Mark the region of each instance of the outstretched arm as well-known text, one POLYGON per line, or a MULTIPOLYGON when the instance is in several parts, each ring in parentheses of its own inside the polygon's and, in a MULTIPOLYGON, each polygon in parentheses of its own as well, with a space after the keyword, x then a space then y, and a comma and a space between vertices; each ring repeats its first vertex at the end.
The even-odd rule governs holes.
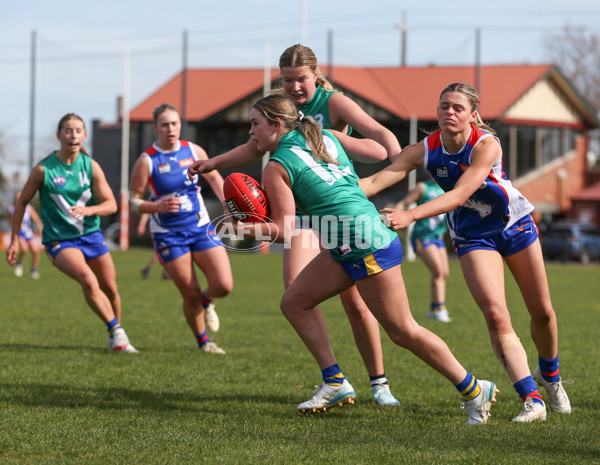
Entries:
POLYGON ((411 223, 420 219, 432 217, 452 210, 464 204, 468 199, 485 181, 494 163, 501 155, 501 149, 496 139, 489 137, 478 144, 473 150, 471 157, 471 164, 460 177, 452 190, 446 192, 438 197, 405 212, 386 208, 380 211, 385 213, 394 229, 398 229, 406 227, 411 223))
POLYGON ((239 146, 225 153, 212 158, 198 160, 188 167, 188 175, 190 180, 196 175, 210 172, 219 169, 227 169, 238 168, 250 165, 261 159, 266 153, 258 151, 254 142, 250 138, 247 143, 239 146))
POLYGON ((400 181, 411 171, 419 167, 423 166, 424 154, 424 144, 422 142, 410 146, 403 150, 398 158, 390 165, 384 169, 366 178, 361 178, 358 182, 368 198, 372 196, 384 189, 400 181))
MULTIPOLYGON (((219 172, 215 170, 201 174, 203 177, 208 182, 212 189, 215 194, 221 203, 224 201, 223 186, 224 181, 223 178, 219 172)), ((205 160, 205 161, 209 160, 206 151, 202 148, 196 144, 192 144, 196 154, 200 161, 205 160)))
POLYGON ((370 139, 360 139, 346 135, 338 131, 331 130, 332 134, 339 140, 350 159, 364 163, 376 163, 384 160, 388 157, 384 147, 375 141, 370 139))

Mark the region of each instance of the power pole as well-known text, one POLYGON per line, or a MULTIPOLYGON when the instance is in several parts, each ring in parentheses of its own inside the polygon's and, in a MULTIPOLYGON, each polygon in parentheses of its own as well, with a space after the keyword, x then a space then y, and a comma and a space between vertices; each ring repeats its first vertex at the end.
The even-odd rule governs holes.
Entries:
POLYGON ((31 49, 31 70, 30 93, 30 116, 29 139, 29 170, 33 169, 35 132, 35 92, 36 70, 36 31, 32 30, 31 49))

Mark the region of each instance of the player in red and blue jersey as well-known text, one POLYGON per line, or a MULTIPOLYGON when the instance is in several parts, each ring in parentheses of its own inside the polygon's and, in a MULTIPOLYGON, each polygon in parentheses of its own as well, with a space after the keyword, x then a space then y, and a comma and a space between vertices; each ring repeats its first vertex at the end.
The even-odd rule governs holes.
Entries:
MULTIPOLYGON (((188 177, 188 167, 195 161, 208 158, 206 152, 199 146, 187 141, 180 140, 181 122, 177 108, 165 103, 154 110, 154 126, 159 139, 139 157, 133 169, 130 185, 132 211, 150 214, 150 229, 155 249, 161 263, 183 297, 183 311, 187 322, 196 337, 198 345, 205 352, 220 354, 226 353, 208 338, 207 329, 215 333, 219 328, 219 320, 211 300, 228 295, 233 286, 231 267, 224 247, 208 215, 196 178, 192 181, 188 177), (194 263, 200 268, 207 278, 208 286, 202 291, 196 275, 194 263), (147 190, 151 194, 147 201, 142 199, 147 190)), ((223 202, 223 179, 217 171, 203 175, 219 200, 223 202)))
POLYGON ((571 407, 559 374, 557 317, 552 306, 537 228, 530 214, 534 208, 509 181, 502 170, 502 152, 499 141, 491 128, 483 123, 478 112, 479 97, 476 90, 464 83, 453 83, 442 91, 437 109, 439 129, 419 143, 406 149, 388 168, 360 181, 365 193, 369 196, 399 181, 411 170, 421 167, 426 167, 445 192, 435 199, 407 211, 388 209, 382 210, 394 228, 403 228, 417 220, 448 212, 448 223, 454 248, 458 255, 466 282, 486 321, 494 353, 508 374, 524 404, 523 411, 512 420, 518 422, 542 421, 546 419, 546 408, 535 381, 546 389, 552 410, 562 413, 571 413, 571 407), (528 366, 526 353, 513 328, 504 292, 504 264, 504 260, 518 284, 531 317, 531 335, 538 352, 538 366, 532 376, 528 366))

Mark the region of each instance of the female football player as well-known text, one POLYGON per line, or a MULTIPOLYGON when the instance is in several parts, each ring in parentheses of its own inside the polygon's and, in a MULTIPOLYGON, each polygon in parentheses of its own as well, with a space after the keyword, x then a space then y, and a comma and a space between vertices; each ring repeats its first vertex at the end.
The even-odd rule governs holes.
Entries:
MULTIPOLYGON (((183 312, 188 325, 195 336, 200 349, 207 353, 225 354, 224 350, 209 338, 207 329, 215 333, 219 328, 219 320, 212 301, 226 296, 231 292, 233 285, 232 273, 227 253, 210 220, 198 185, 188 178, 187 168, 196 160, 208 158, 205 151, 194 143, 180 140, 181 122, 179 113, 176 108, 168 104, 162 104, 153 111, 154 127, 159 139, 140 156, 133 167, 130 184, 131 197, 130 202, 133 211, 141 214, 150 213, 150 229, 155 249, 160 261, 183 298, 183 312), (201 269, 209 283, 202 292, 196 273, 195 264, 201 269), (143 198, 149 189, 150 193, 149 201, 143 198)), ((217 171, 203 175, 220 201, 223 202, 223 179, 217 171)))
POLYGON ((117 288, 115 267, 100 228, 100 216, 113 214, 117 209, 117 204, 101 167, 85 151, 82 145, 87 136, 84 123, 80 116, 70 113, 60 119, 56 135, 62 147, 45 158, 33 168, 15 204, 12 225, 11 243, 7 251, 7 259, 10 265, 15 265, 19 249, 18 235, 27 205, 39 190, 40 207, 43 230, 42 240, 49 258, 58 269, 79 283, 89 306, 106 324, 109 332, 109 349, 116 352, 137 353, 120 324, 121 314, 121 299, 117 288))
MULTIPOLYGON (((372 163, 384 160, 387 155, 399 154, 400 146, 395 136, 387 129, 373 119, 353 101, 339 92, 335 92, 318 66, 316 57, 310 48, 297 44, 283 51, 279 62, 284 91, 304 115, 312 118, 323 128, 349 133, 354 128, 364 136, 377 142, 385 148, 385 152, 376 150, 353 159, 360 162, 372 163)), ((385 406, 398 406, 399 403, 390 391, 384 367, 379 327, 378 323, 353 286, 339 295, 349 320, 356 343, 368 373, 375 403, 385 406)), ((322 371, 329 366, 334 356, 330 345, 326 323, 319 307, 308 314, 301 312, 296 315, 294 308, 286 308, 284 314, 314 357, 322 371)), ((302 270, 319 252, 319 237, 316 231, 307 227, 297 230, 290 246, 285 249, 283 270, 285 287, 289 286, 302 270)), ((247 143, 219 156, 194 163, 190 168, 190 173, 194 174, 249 165, 263 157, 265 153, 257 149, 256 144, 250 139, 247 143)))
POLYGON ((482 122, 478 112, 479 95, 469 84, 453 83, 442 90, 437 109, 439 129, 419 143, 406 149, 387 169, 359 181, 368 197, 400 180, 411 170, 421 167, 426 167, 445 192, 435 199, 407 211, 383 209, 393 228, 402 228, 417 220, 448 212, 448 220, 453 246, 457 252, 466 282, 486 321, 494 353, 507 373, 524 405, 522 411, 512 420, 518 422, 542 421, 546 419, 546 408, 535 381, 546 389, 552 410, 563 413, 571 413, 571 407, 559 374, 557 322, 550 295, 537 228, 530 214, 534 207, 512 185, 502 170, 502 150, 493 130, 482 122), (531 318, 530 331, 538 352, 539 365, 531 376, 525 350, 513 328, 505 297, 503 260, 507 264, 520 289, 531 318))

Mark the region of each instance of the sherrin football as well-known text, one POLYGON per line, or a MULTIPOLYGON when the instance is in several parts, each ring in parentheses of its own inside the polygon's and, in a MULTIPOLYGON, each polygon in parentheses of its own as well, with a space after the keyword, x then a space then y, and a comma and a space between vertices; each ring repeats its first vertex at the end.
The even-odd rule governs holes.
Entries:
POLYGON ((224 179, 223 191, 226 204, 234 217, 238 220, 251 223, 258 222, 263 222, 270 217, 270 205, 264 190, 260 184, 254 178, 242 173, 233 173, 224 179))

